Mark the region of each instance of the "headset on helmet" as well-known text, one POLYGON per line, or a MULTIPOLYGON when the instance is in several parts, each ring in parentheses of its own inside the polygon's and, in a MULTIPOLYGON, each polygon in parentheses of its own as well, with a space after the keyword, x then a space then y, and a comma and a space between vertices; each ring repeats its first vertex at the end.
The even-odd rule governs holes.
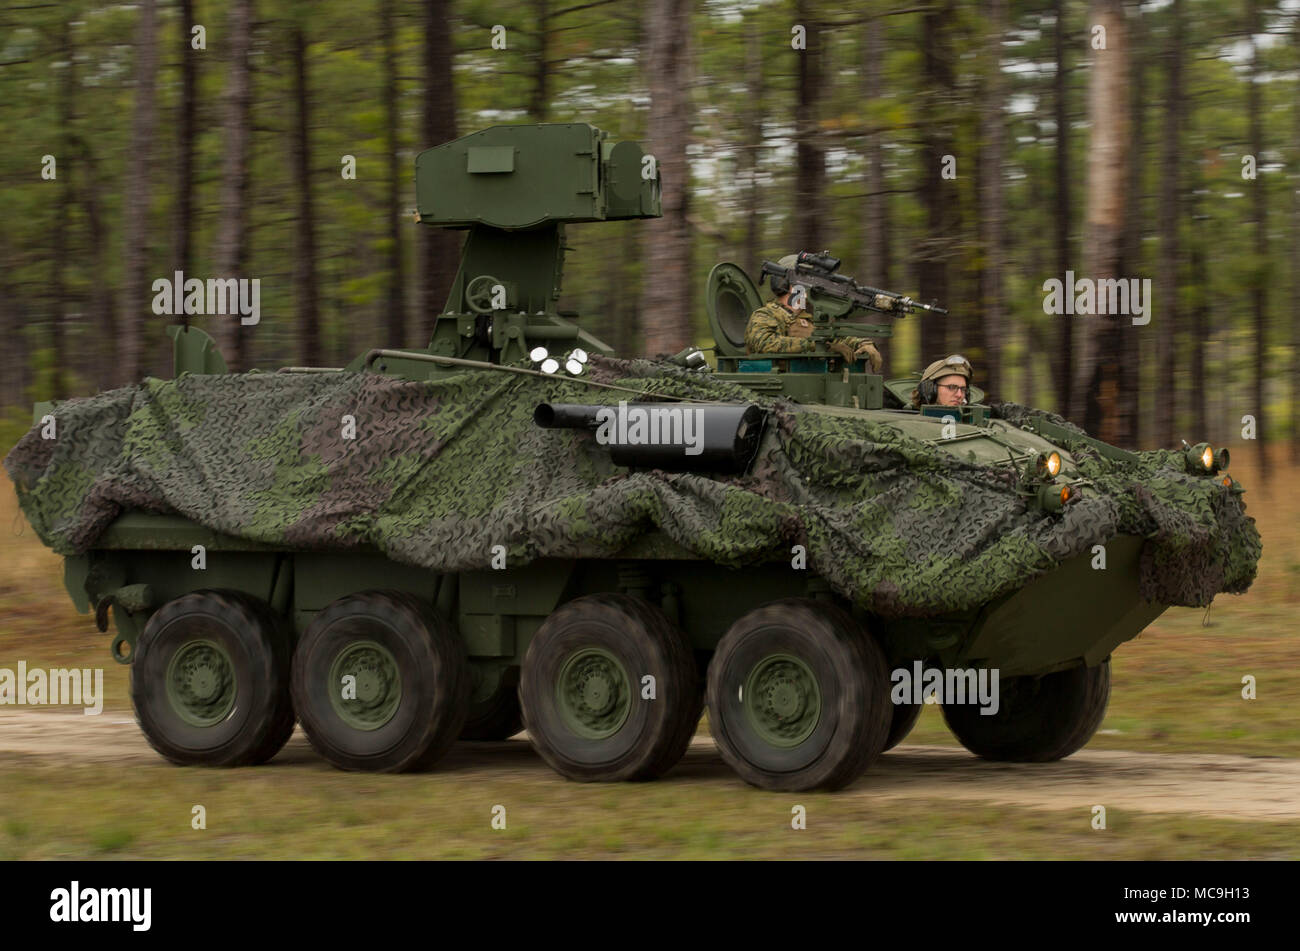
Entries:
POLYGON ((973 369, 967 359, 959 354, 953 354, 930 365, 922 375, 918 388, 918 393, 923 404, 934 404, 937 400, 938 378, 954 374, 963 375, 969 383, 973 375, 973 369))
MULTIPOLYGON (((774 274, 770 274, 768 277, 770 287, 774 294, 779 297, 791 289, 789 284, 783 279, 774 274)), ((778 265, 783 268, 792 268, 796 266, 799 256, 796 254, 787 254, 778 260, 778 265)))

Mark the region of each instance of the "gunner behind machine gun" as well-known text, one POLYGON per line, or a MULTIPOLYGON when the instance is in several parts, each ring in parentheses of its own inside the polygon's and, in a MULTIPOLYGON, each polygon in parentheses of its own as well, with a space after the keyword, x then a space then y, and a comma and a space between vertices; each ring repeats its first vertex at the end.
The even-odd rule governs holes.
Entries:
POLYGON ((846 335, 856 332, 878 334, 889 331, 876 325, 846 324, 842 319, 816 317, 812 303, 813 297, 849 304, 848 315, 860 309, 897 317, 918 311, 946 314, 946 310, 935 305, 918 303, 907 296, 859 284, 849 276, 836 273, 842 261, 826 253, 804 252, 783 256, 778 262, 763 261, 761 276, 767 278, 777 298, 752 313, 746 331, 746 345, 750 353, 815 354, 821 345, 841 356, 848 366, 865 356, 870 360, 872 372, 880 372, 881 356, 870 338, 846 335))

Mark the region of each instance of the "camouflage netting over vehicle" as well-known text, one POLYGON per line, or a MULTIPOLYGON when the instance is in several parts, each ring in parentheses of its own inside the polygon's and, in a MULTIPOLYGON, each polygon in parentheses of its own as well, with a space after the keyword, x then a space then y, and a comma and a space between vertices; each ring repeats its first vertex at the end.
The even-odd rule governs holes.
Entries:
MULTIPOLYGON (((396 560, 440 572, 487 568, 495 545, 506 545, 512 566, 543 557, 609 557, 655 527, 701 558, 732 566, 789 557, 792 544, 805 544, 809 562, 841 595, 884 617, 936 614, 978 606, 1121 532, 1146 537, 1140 589, 1148 600, 1187 606, 1205 605, 1220 591, 1240 593, 1253 581, 1261 540, 1239 499, 1216 480, 1187 475, 1179 452, 1143 452, 1132 465, 1105 459, 1081 443, 1068 445, 1090 486, 1059 514, 1045 514, 1016 492, 1017 471, 971 463, 871 419, 821 413, 661 363, 594 358, 589 377, 652 396, 751 401, 772 411, 755 464, 746 476, 722 477, 617 468, 590 433, 537 428, 531 414, 541 402, 615 403, 635 396, 566 379, 477 370, 420 383, 367 373, 257 373, 156 380, 56 405, 57 439, 44 439, 35 426, 5 459, 25 513, 44 543, 63 555, 83 553, 123 510, 178 514, 224 534, 283 547, 338 550, 371 545, 396 560), (355 439, 344 438, 345 415, 355 418, 355 439)), ((1016 423, 1043 413, 1003 403, 993 413, 1016 423)))

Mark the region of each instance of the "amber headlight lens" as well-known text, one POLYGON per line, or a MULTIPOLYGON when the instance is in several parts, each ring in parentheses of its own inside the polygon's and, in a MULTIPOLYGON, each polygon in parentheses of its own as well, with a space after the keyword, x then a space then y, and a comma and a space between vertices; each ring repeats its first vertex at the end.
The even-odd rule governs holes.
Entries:
POLYGON ((1060 511, 1067 504, 1076 501, 1079 497, 1079 491, 1068 485, 1059 486, 1055 485, 1045 485, 1038 488, 1037 499, 1040 507, 1044 510, 1050 512, 1060 511))
POLYGON ((1214 454, 1211 446, 1206 444, 1200 455, 1200 460, 1203 466, 1207 471, 1213 469, 1214 465, 1214 454))

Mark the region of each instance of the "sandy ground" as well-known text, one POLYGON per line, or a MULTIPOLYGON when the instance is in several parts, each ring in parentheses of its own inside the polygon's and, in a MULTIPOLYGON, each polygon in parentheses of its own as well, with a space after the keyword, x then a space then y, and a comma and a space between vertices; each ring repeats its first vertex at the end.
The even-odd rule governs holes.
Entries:
MULTIPOLYGON (((1095 805, 1149 812, 1257 820, 1300 820, 1300 759, 1199 754, 1159 754, 1084 750, 1064 761, 1047 764, 1010 764, 985 762, 959 749, 904 744, 884 756, 852 787, 837 794, 875 800, 910 798, 955 800, 1046 809, 1089 809, 1095 805)), ((53 765, 76 762, 122 765, 162 765, 163 761, 148 745, 133 720, 118 712, 92 716, 51 712, 0 713, 0 773, 6 763, 53 765)), ((559 781, 522 736, 499 744, 461 743, 439 764, 439 771, 482 774, 485 780, 506 776, 534 776, 540 783, 559 781)), ((681 781, 736 782, 708 736, 697 736, 682 763, 669 775, 681 781)), ((320 761, 299 729, 274 762, 274 768, 318 767, 320 761)))

